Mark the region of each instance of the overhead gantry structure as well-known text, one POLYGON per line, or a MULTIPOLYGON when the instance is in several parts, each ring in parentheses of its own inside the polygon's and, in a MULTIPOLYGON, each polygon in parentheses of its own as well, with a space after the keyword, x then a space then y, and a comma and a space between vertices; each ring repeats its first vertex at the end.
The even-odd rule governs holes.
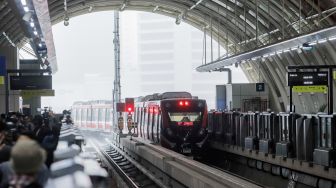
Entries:
POLYGON ((0 0, 0 47, 7 47, 9 46, 23 50, 29 54, 36 57, 40 62, 42 66, 49 67, 55 72, 57 71, 57 66, 56 55, 54 47, 50 18, 48 10, 48 5, 47 1, 37 0, 0 0), (30 44, 31 48, 26 46, 27 42, 30 44))
MULTIPOLYGON (((222 57, 200 66, 197 70, 202 72, 215 71, 229 65, 237 64, 241 67, 251 82, 266 82, 270 85, 271 97, 271 105, 275 111, 284 111, 289 103, 289 96, 286 81, 287 65, 316 65, 335 64, 336 60, 335 38, 333 34, 335 23, 336 2, 332 0, 48 0, 51 23, 55 24, 76 16, 98 11, 115 10, 135 10, 156 13, 172 17, 177 24, 185 22, 203 31, 219 42, 226 52, 222 57), (304 50, 303 45, 316 46, 313 50, 309 51, 304 50)), ((296 103, 297 112, 317 112, 326 102, 325 94, 300 94, 293 96, 296 103)), ((16 34, 14 38, 21 39, 22 35, 16 34)))
MULTIPOLYGON (((235 64, 241 67, 251 82, 267 82, 270 87, 271 95, 271 105, 275 111, 284 111, 289 103, 289 95, 286 81, 287 65, 316 65, 333 64, 336 60, 335 44, 332 40, 336 39, 333 35, 335 22, 336 2, 331 0, 118 0, 67 0, 67 15, 71 17, 96 11, 113 10, 136 10, 150 12, 169 16, 175 19, 176 24, 185 22, 205 32, 219 42, 226 52, 221 58, 200 66, 197 70, 203 72, 220 70, 226 66, 235 64), (306 51, 301 47, 305 44, 318 46, 310 51, 306 51), (235 59, 235 57, 243 55, 241 59, 235 59), (323 31, 328 28, 333 30, 323 31), (275 49, 274 45, 278 44, 275 49)), ((293 96, 296 103, 296 111, 301 112, 317 112, 324 106, 327 100, 324 94, 301 94, 293 96)), ((57 23, 63 21, 65 16, 63 1, 55 0, 48 0, 52 23, 57 23)))

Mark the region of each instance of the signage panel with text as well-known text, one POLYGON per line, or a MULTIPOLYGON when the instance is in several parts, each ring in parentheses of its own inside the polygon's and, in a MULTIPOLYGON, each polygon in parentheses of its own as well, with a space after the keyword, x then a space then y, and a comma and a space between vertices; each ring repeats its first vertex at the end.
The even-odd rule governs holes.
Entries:
POLYGON ((319 85, 328 85, 328 72, 289 72, 288 75, 287 80, 288 86, 300 86, 319 85))

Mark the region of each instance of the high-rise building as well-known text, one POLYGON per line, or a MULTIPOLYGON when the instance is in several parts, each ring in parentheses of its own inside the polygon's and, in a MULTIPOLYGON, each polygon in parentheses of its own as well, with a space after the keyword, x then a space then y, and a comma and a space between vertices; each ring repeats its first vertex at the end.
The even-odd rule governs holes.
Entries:
MULTIPOLYGON (((204 37, 203 32, 194 28, 186 23, 182 23, 176 26, 174 19, 156 14, 138 12, 136 17, 137 39, 136 37, 137 51, 137 72, 132 79, 136 81, 136 87, 142 95, 157 93, 168 91, 190 91, 193 95, 207 100, 209 108, 215 108, 215 84, 227 84, 227 77, 226 73, 200 73, 195 70, 196 67, 201 65, 204 60, 205 55, 204 50, 204 37)), ((206 40, 207 52, 207 61, 211 61, 211 40, 208 36, 206 40)), ((213 59, 218 58, 218 45, 213 39, 213 59)), ((129 40, 127 36, 130 36, 124 33, 123 38, 125 42, 129 40)), ((124 51, 123 56, 126 60, 129 55, 124 51)), ((224 49, 220 48, 221 54, 224 54, 224 49)), ((122 29, 122 31, 133 32, 126 29, 122 29)), ((126 61, 125 64, 134 67, 134 64, 130 65, 126 61)), ((130 87, 129 83, 124 87, 130 87)))

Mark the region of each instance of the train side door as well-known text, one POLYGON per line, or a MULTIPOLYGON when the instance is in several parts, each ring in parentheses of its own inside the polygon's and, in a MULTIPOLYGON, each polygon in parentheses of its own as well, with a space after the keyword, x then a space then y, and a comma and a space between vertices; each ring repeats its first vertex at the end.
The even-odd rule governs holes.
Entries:
POLYGON ((82 125, 81 123, 82 128, 86 128, 87 124, 87 109, 85 108, 83 109, 82 110, 82 125))
POLYGON ((148 110, 145 106, 144 108, 144 114, 143 129, 143 138, 146 139, 147 137, 147 132, 148 118, 148 110))
POLYGON ((142 137, 143 133, 142 131, 143 119, 143 108, 141 107, 139 107, 139 112, 140 110, 139 119, 140 117, 139 122, 138 124, 140 133, 140 137, 142 137))
POLYGON ((98 128, 98 109, 92 109, 92 128, 98 128))
POLYGON ((153 131, 153 128, 154 124, 153 126, 154 113, 154 109, 155 108, 151 107, 149 109, 149 113, 148 128, 147 126, 148 130, 148 138, 149 140, 153 140, 153 133, 152 135, 153 131))
POLYGON ((157 109, 155 106, 153 109, 153 115, 152 130, 152 140, 155 144, 156 143, 156 139, 157 135, 156 137, 157 127, 157 117, 158 119, 157 114, 157 109))
POLYGON ((81 128, 82 120, 82 110, 84 109, 80 108, 78 110, 78 114, 79 118, 78 120, 79 122, 78 124, 81 128))
POLYGON ((157 127, 157 131, 156 136, 157 134, 157 142, 160 143, 160 138, 162 126, 162 115, 160 107, 158 110, 158 114, 157 127))
POLYGON ((149 139, 149 131, 150 117, 150 111, 149 113, 150 108, 148 108, 150 107, 146 108, 145 122, 144 133, 145 139, 149 139))
POLYGON ((90 128, 92 127, 92 112, 91 114, 92 109, 90 107, 87 111, 87 127, 90 128))
POLYGON ((153 127, 153 142, 155 143, 159 143, 159 134, 160 118, 159 109, 157 108, 155 108, 154 111, 153 127))

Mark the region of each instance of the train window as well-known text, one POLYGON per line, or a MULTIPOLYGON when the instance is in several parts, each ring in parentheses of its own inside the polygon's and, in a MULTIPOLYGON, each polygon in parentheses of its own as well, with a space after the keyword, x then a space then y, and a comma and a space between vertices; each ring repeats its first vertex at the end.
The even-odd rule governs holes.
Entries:
POLYGON ((143 110, 144 109, 140 108, 140 114, 139 118, 140 116, 139 125, 138 124, 140 131, 140 137, 142 137, 142 133, 143 135, 142 130, 143 122, 142 124, 143 118, 143 110))
POLYGON ((153 124, 153 115, 152 111, 153 113, 153 108, 149 108, 148 112, 149 110, 148 117, 149 115, 148 122, 147 130, 148 134, 148 139, 152 140, 152 136, 153 124))
POLYGON ((150 126, 150 108, 147 108, 146 110, 145 121, 144 134, 146 139, 150 138, 149 137, 149 134, 148 129, 149 131, 148 127, 150 126))
POLYGON ((158 124, 158 120, 159 116, 158 118, 159 114, 158 113, 154 113, 153 123, 153 127, 152 136, 153 142, 157 142, 157 136, 158 124))
POLYGON ((84 121, 88 120, 86 119, 87 115, 87 111, 88 110, 84 109, 82 111, 82 120, 84 121))
POLYGON ((201 112, 176 112, 172 113, 174 112, 169 112, 169 117, 171 121, 178 122, 188 122, 201 121, 201 112))
POLYGON ((81 109, 77 109, 76 112, 76 118, 77 122, 79 122, 81 118, 80 115, 82 114, 80 113, 81 109))
POLYGON ((103 109, 98 109, 98 120, 99 122, 103 121, 103 109))
POLYGON ((105 118, 107 122, 109 122, 111 117, 111 113, 110 109, 106 109, 105 114, 106 112, 106 118, 105 118))
POLYGON ((87 112, 87 121, 92 121, 92 111, 91 113, 92 109, 88 109, 87 112))
POLYGON ((96 109, 92 109, 92 113, 91 111, 92 117, 92 121, 96 121, 97 120, 96 109))
POLYGON ((162 123, 161 119, 161 115, 162 114, 158 113, 158 118, 157 122, 158 120, 157 127, 157 142, 160 142, 160 138, 161 124, 162 123))

